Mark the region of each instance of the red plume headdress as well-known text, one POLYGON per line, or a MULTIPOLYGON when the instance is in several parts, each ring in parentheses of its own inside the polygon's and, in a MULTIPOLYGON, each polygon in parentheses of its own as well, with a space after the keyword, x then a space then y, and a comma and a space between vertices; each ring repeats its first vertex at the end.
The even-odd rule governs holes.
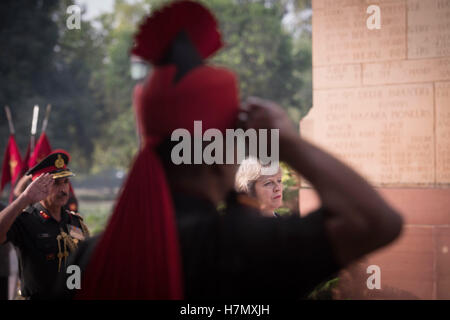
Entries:
POLYGON ((180 256, 176 224, 171 196, 161 161, 154 149, 159 142, 170 137, 174 129, 183 128, 193 133, 193 122, 201 119, 203 130, 214 128, 224 131, 228 128, 233 128, 237 117, 239 99, 236 76, 226 69, 195 62, 196 53, 202 61, 223 46, 214 17, 204 6, 192 1, 177 1, 157 11, 143 23, 137 35, 132 53, 150 62, 156 66, 148 79, 135 93, 140 131, 144 139, 144 146, 135 159, 113 213, 85 271, 81 290, 76 298, 85 299, 183 299, 182 261, 180 256), (185 46, 187 41, 192 47, 191 54, 179 50, 179 45, 185 46))
POLYGON ((135 39, 135 45, 132 50, 132 54, 138 56, 154 65, 159 65, 171 43, 181 30, 185 31, 203 59, 207 58, 221 48, 223 44, 221 40, 221 36, 217 28, 217 23, 211 12, 201 5, 193 1, 176 1, 157 11, 141 25, 135 39))

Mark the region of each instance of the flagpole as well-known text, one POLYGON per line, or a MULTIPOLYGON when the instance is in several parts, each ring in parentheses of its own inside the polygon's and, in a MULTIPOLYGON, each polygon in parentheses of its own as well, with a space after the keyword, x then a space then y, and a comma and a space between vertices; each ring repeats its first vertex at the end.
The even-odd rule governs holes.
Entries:
POLYGON ((30 153, 32 154, 34 150, 35 144, 35 136, 37 128, 37 124, 39 111, 39 106, 37 105, 35 105, 33 110, 33 114, 31 132, 31 140, 30 153))
POLYGON ((15 130, 14 127, 10 110, 9 106, 5 106, 5 110, 8 121, 10 132, 10 134, 15 134, 15 130))
POLYGON ((49 116, 51 111, 51 104, 48 104, 46 109, 46 113, 45 117, 43 121, 42 129, 41 133, 44 133, 46 130, 48 123, 49 116))

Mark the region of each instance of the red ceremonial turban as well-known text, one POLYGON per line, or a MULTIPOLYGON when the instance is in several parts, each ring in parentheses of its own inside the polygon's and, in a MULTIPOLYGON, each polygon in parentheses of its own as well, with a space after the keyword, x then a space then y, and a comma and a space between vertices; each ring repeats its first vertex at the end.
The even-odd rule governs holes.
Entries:
POLYGON ((228 128, 234 128, 237 117, 239 101, 236 76, 224 68, 209 66, 203 63, 184 71, 168 57, 174 42, 181 33, 189 40, 202 60, 216 52, 222 45, 216 21, 211 13, 204 6, 192 1, 176 1, 152 14, 142 25, 136 36, 136 42, 132 53, 153 64, 154 68, 151 75, 142 86, 135 89, 135 100, 140 131, 144 139, 143 146, 135 159, 112 215, 84 273, 81 291, 76 296, 80 299, 183 299, 182 261, 180 255, 174 211, 171 196, 163 167, 155 149, 159 142, 168 138, 175 129, 184 128, 193 133, 194 120, 202 120, 202 129, 216 128, 223 132, 228 128))

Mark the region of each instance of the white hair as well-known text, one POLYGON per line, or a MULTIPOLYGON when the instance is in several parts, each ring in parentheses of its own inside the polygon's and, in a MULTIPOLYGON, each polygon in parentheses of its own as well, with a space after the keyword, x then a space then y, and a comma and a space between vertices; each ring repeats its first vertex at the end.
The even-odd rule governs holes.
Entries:
MULTIPOLYGON (((235 183, 235 189, 239 192, 244 192, 254 196, 254 186, 256 182, 262 175, 263 168, 270 167, 270 165, 262 165, 258 159, 254 157, 250 157, 244 160, 243 160, 236 174, 235 183)), ((281 167, 278 169, 281 170, 281 167)))

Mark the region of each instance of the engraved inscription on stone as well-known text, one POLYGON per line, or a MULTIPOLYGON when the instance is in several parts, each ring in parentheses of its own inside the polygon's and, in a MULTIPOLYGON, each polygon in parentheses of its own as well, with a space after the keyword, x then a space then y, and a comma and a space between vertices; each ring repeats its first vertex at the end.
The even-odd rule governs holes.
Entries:
POLYGON ((320 9, 324 9, 326 8, 331 9, 339 7, 339 8, 351 6, 365 6, 366 8, 370 5, 380 5, 388 3, 401 2, 405 2, 405 0, 312 0, 312 10, 320 9))
POLYGON ((321 67, 317 67, 313 68, 314 89, 332 88, 343 87, 357 87, 361 85, 361 64, 354 64, 352 65, 341 65, 321 67))
POLYGON ((301 123, 302 135, 330 151, 351 165, 377 185, 391 185, 426 186, 434 184, 450 184, 450 0, 313 0, 313 70, 314 106, 310 113, 301 123), (366 8, 373 4, 381 7, 381 30, 368 30, 366 24, 367 16, 366 8))
POLYGON ((407 31, 408 37, 408 59, 450 56, 450 0, 408 0, 408 27, 407 31))
POLYGON ((449 183, 450 179, 450 82, 446 82, 442 83, 436 83, 436 125, 436 183, 449 183))
POLYGON ((403 83, 409 82, 414 83, 450 80, 450 57, 445 57, 447 58, 412 60, 393 61, 377 63, 368 63, 363 65, 363 85, 369 85, 403 83))
MULTIPOLYGON (((348 6, 329 5, 313 11, 313 63, 315 67, 320 66, 394 60, 406 59, 406 5, 404 1, 398 1, 380 2, 382 26, 380 30, 369 30, 366 25, 367 15, 366 11, 368 4, 364 1, 353 1, 358 5, 348 6)), ((338 0, 335 4, 346 3, 338 0)))
POLYGON ((373 183, 378 185, 391 184, 420 184, 427 185, 435 182, 434 172, 433 84, 424 84, 422 85, 399 85, 363 88, 359 88, 328 90, 315 90, 314 99, 314 107, 301 124, 302 136, 315 142, 355 168, 373 183))

